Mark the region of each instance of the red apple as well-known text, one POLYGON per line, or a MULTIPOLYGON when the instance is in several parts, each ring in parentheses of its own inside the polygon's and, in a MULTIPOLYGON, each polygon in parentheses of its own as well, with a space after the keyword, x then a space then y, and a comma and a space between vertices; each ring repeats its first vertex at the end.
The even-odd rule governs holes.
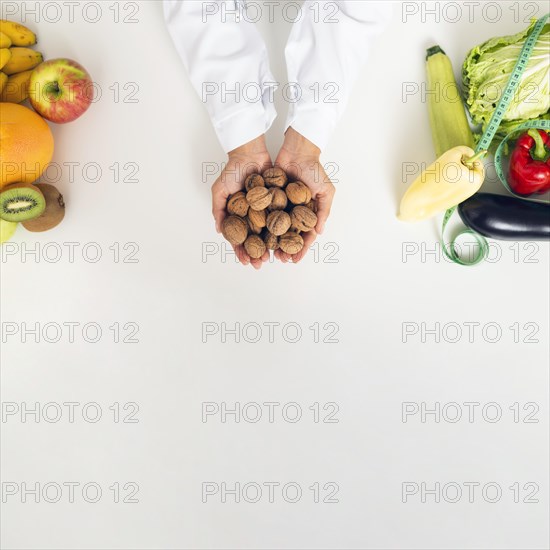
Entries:
POLYGON ((34 109, 43 117, 55 123, 68 123, 78 118, 89 108, 94 96, 94 90, 93 83, 89 74, 81 65, 71 59, 59 58, 46 61, 37 66, 31 75, 28 88, 31 103, 34 109))

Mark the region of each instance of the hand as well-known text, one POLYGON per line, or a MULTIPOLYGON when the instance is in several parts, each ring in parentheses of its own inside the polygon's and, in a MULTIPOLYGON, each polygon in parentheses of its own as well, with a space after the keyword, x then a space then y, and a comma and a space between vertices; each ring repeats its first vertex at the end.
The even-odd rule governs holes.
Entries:
POLYGON ((298 254, 290 255, 279 249, 274 255, 284 263, 291 261, 296 263, 302 260, 318 235, 322 233, 331 209, 333 199, 336 189, 320 163, 320 149, 290 126, 285 135, 285 140, 274 164, 285 170, 289 176, 306 184, 311 190, 312 198, 316 200, 318 221, 316 227, 311 231, 303 234, 304 242, 304 247, 298 254))
MULTIPOLYGON (((246 177, 252 173, 260 173, 273 165, 265 143, 265 137, 262 135, 254 140, 230 152, 226 166, 212 186, 212 211, 215 221, 217 233, 221 233, 222 222, 226 215, 226 206, 229 196, 243 189, 246 177)), ((240 262, 244 265, 250 264, 256 269, 260 269, 265 261, 269 261, 269 250, 259 259, 251 259, 245 250, 243 244, 233 247, 240 262)))

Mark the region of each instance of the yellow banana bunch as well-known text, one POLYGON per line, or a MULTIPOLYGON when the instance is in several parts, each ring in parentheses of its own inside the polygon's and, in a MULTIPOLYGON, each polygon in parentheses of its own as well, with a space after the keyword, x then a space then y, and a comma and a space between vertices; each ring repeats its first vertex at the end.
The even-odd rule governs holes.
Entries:
POLYGON ((8 81, 8 76, 6 75, 2 72, 0 72, 0 93, 1 95, 8 81))
POLYGON ((32 70, 44 61, 41 53, 28 47, 37 43, 36 35, 28 28, 18 23, 1 19, 0 21, 0 102, 6 102, 19 103, 28 98, 28 86, 32 70))
POLYGON ((11 56, 8 60, 2 67, 2 71, 9 76, 18 73, 32 69, 44 61, 41 53, 26 47, 12 47, 7 51, 11 51, 11 56))
POLYGON ((0 20, 0 33, 8 37, 11 42, 10 46, 30 46, 37 43, 37 37, 32 31, 21 24, 5 20, 0 20))
POLYGON ((12 55, 12 54, 11 50, 7 48, 3 48, 1 49, 0 50, 0 69, 4 69, 2 68, 7 64, 10 59, 12 55))
POLYGON ((29 97, 28 87, 30 78, 33 71, 29 70, 7 77, 7 82, 1 91, 0 96, 0 102, 20 103, 29 97))
POLYGON ((0 31, 0 48, 9 48, 12 44, 12 42, 8 35, 0 31))

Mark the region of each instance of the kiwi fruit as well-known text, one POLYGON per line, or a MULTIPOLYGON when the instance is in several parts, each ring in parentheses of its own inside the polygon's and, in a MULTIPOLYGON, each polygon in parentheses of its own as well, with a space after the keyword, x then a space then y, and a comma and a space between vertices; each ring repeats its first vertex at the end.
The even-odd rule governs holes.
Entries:
POLYGON ((4 187, 0 193, 0 218, 6 221, 15 222, 21 222, 35 218, 41 215, 44 211, 46 207, 46 201, 40 189, 32 184, 17 183, 4 187))
POLYGON ((32 232, 39 232, 46 231, 55 227, 63 220, 65 213, 65 205, 62 195, 57 188, 52 185, 39 183, 35 185, 42 193, 45 199, 46 205, 44 212, 39 217, 23 222, 23 227, 32 232))

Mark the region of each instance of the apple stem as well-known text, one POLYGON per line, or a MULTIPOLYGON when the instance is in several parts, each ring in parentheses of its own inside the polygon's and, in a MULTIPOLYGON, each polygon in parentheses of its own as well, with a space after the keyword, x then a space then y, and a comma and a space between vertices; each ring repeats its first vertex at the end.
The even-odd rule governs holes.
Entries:
POLYGON ((60 91, 59 86, 57 82, 53 82, 46 85, 45 90, 46 95, 50 96, 51 95, 56 96, 58 95, 60 91))

